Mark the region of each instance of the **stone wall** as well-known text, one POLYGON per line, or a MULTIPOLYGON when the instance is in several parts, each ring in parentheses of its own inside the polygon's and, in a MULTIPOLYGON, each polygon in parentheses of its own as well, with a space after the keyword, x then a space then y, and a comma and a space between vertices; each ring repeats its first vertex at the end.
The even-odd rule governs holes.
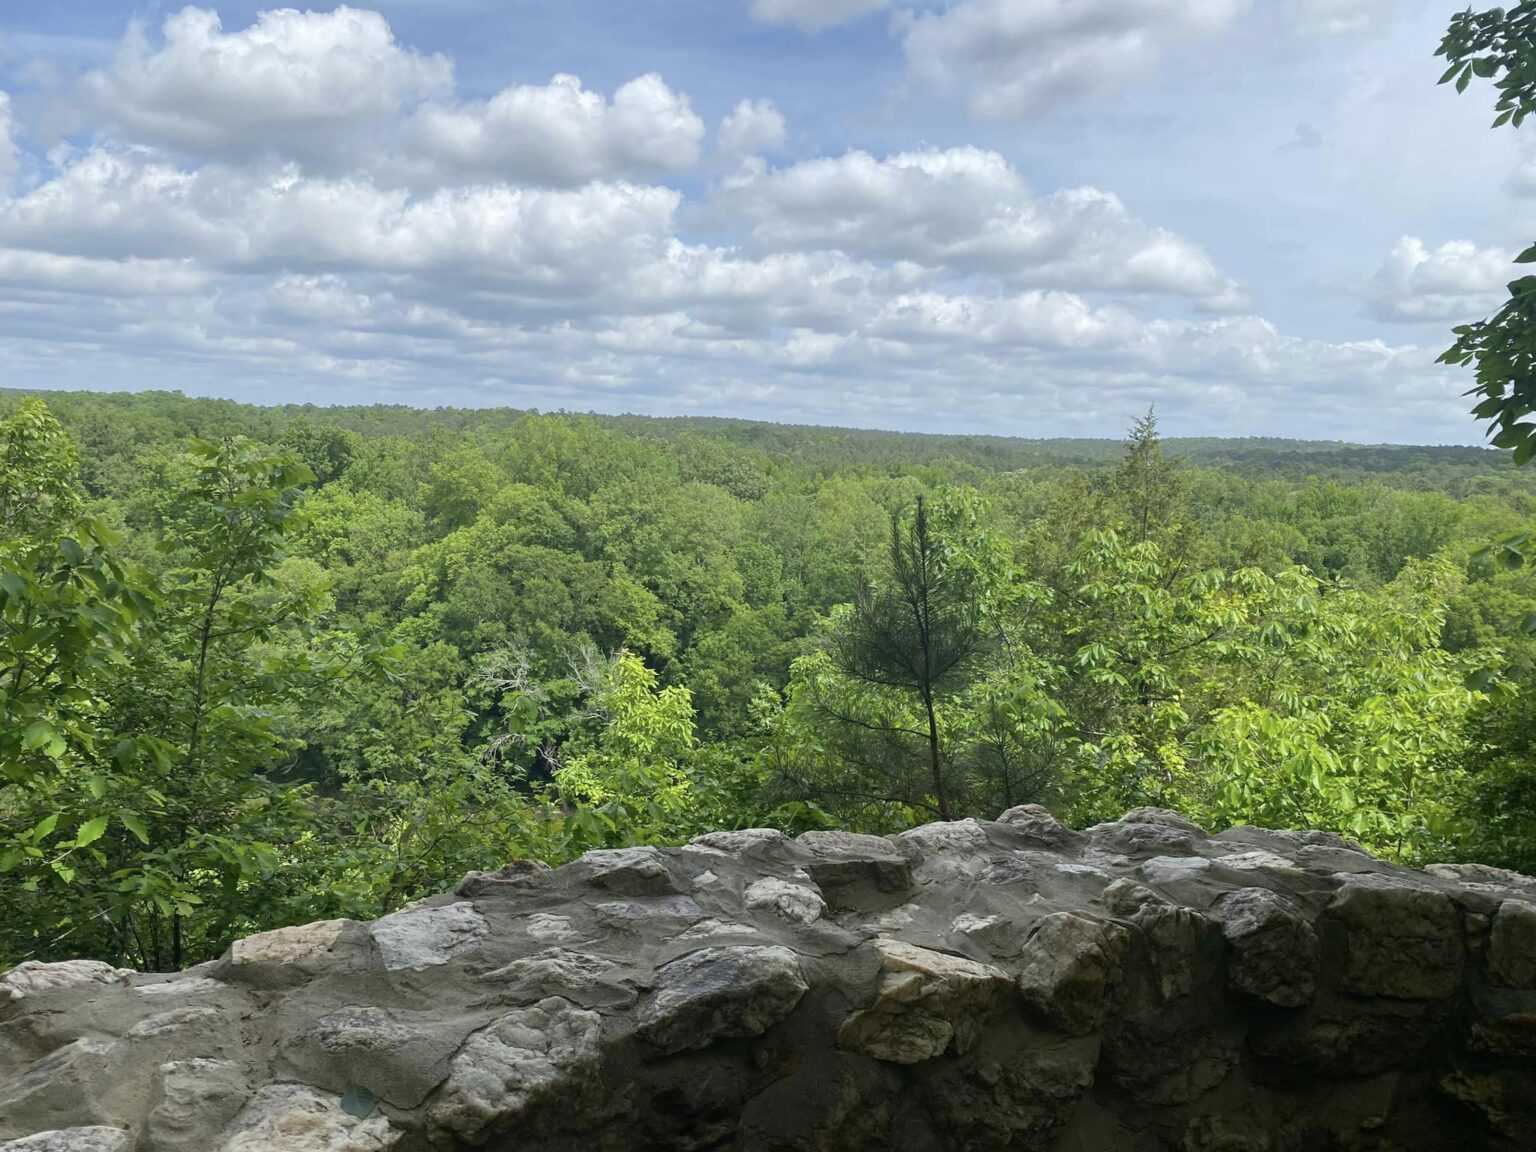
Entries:
POLYGON ((172 977, 131 973, 93 962, 21 966, 0 979, 0 1152, 372 1152, 470 1148, 532 1150, 1111 1150, 1205 1152, 1536 1149, 1536 880, 1475 866, 1396 869, 1331 835, 1236 828, 1211 838, 1173 813, 1145 809, 1079 834, 1030 806, 989 821, 933 824, 890 838, 821 831, 792 839, 765 829, 715 833, 682 848, 595 852, 557 871, 531 862, 468 877, 453 892, 368 924, 334 920, 239 940, 223 959, 172 977))

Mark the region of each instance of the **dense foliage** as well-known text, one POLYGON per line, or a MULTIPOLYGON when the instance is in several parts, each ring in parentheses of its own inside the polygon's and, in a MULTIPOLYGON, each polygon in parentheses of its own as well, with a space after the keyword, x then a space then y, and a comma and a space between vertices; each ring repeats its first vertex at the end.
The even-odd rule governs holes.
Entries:
MULTIPOLYGON (((1439 357, 1442 363, 1475 367, 1475 383, 1469 394, 1479 397, 1472 415, 1487 420, 1493 444, 1512 449, 1519 465, 1536 457, 1536 424, 1526 419, 1536 408, 1536 275, 1525 275, 1508 282, 1509 299, 1493 316, 1454 328, 1456 343, 1439 357)), ((1466 91, 1474 78, 1491 80, 1496 91, 1494 127, 1518 129, 1536 109, 1536 0, 1523 0, 1509 7, 1495 7, 1480 12, 1469 9, 1453 15, 1436 53, 1450 62, 1439 83, 1453 83, 1458 94, 1466 91)), ((1536 263, 1536 244, 1517 255, 1516 263, 1536 263)), ((1528 542, 1521 536, 1506 542, 1520 548, 1528 542)))
POLYGON ((559 861, 592 847, 675 841, 716 826, 894 828, 1039 801, 1082 823, 1147 803, 1176 807, 1213 826, 1237 822, 1333 828, 1399 859, 1457 858, 1536 867, 1535 575, 1484 550, 1487 539, 1528 529, 1536 504, 1536 479, 1495 451, 1159 439, 1153 420, 1138 421, 1126 443, 922 437, 728 422, 392 409, 254 408, 178 395, 0 394, 0 963, 82 954, 160 969, 208 958, 236 934, 310 918, 378 915, 477 869, 527 855, 559 861))

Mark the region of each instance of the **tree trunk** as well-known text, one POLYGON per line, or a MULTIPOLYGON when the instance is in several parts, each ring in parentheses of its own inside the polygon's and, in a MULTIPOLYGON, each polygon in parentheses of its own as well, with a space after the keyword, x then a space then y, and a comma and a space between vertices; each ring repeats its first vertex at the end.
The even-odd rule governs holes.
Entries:
POLYGON ((931 692, 924 690, 923 697, 927 719, 931 780, 940 820, 948 821, 952 820, 952 812, 945 791, 935 710, 931 692))

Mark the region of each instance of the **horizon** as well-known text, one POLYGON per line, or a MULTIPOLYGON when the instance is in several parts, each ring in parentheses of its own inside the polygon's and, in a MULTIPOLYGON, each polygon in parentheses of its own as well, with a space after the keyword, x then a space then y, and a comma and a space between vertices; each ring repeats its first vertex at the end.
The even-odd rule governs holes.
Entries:
POLYGON ((396 0, 299 10, 248 1, 131 9, 110 0, 69 0, 0 16, 0 374, 20 389, 175 390, 245 402, 530 408, 1041 439, 1093 439, 1155 404, 1177 439, 1274 437, 1350 444, 1481 446, 1484 428, 1466 412, 1470 373, 1434 364, 1454 326, 1495 309, 1536 222, 1536 152, 1515 131, 1490 132, 1486 81, 1464 97, 1441 85, 1435 48, 1456 5, 1420 0, 1085 0, 1070 14, 1054 0, 650 0, 541 6, 396 0))
MULTIPOLYGON (((698 413, 662 415, 638 411, 605 411, 590 409, 520 407, 512 404, 443 404, 428 406, 401 401, 325 402, 278 400, 243 400, 215 393, 197 394, 175 389, 153 389, 27 388, 0 386, 0 396, 9 394, 47 399, 50 394, 78 396, 87 395, 139 398, 162 394, 190 401, 222 401, 252 408, 281 409, 349 410, 374 408, 399 409, 426 414, 460 412, 507 412, 519 414, 665 422, 701 421, 814 431, 864 433, 925 439, 986 440, 1048 445, 1053 444, 1116 445, 1125 443, 1124 434, 1093 436, 1030 436, 998 432, 939 432, 867 425, 810 423, 801 421, 698 413)), ((1415 441, 1358 441, 1297 436, 1162 434, 1159 414, 1159 439, 1168 446, 1201 441, 1225 443, 1285 444, 1346 449, 1454 449, 1509 456, 1510 451, 1485 444, 1415 441)))

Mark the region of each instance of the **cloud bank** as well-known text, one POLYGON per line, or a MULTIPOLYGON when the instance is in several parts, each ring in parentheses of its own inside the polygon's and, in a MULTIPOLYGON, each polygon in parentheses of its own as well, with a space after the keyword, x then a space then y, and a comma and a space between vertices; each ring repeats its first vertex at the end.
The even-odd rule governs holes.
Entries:
MULTIPOLYGON (((405 44, 379 12, 343 7, 330 12, 271 11, 231 28, 212 9, 186 8, 153 28, 129 25, 104 64, 84 71, 71 91, 84 127, 44 153, 24 151, 29 134, 0 94, 0 362, 10 383, 215 388, 253 398, 480 403, 732 414, 797 420, 1040 434, 1109 433, 1150 402, 1240 431, 1305 425, 1319 435, 1358 435, 1358 390, 1386 396, 1404 429, 1442 422, 1459 407, 1421 341, 1304 339, 1255 314, 1251 289, 1196 238, 1138 211, 1129 190, 1086 184, 1039 186, 997 149, 966 145, 839 149, 789 156, 788 120, 773 101, 746 91, 716 108, 713 143, 692 96, 660 73, 642 68, 609 89, 561 73, 543 81, 512 77, 479 96, 457 83, 453 59, 405 44)), ((980 117, 1021 117, 1062 93, 1124 83, 1178 44, 1218 36, 1246 13, 1241 0, 965 0, 947 7, 898 13, 888 26, 915 77, 957 90, 980 117)), ((1362 293, 1370 313, 1398 323, 1462 315, 1498 292, 1508 252, 1403 238, 1362 293)), ((868 0, 754 0, 753 18, 816 34, 884 7, 868 0)), ((1304 7, 1325 24, 1371 6, 1317 2, 1304 7)))

